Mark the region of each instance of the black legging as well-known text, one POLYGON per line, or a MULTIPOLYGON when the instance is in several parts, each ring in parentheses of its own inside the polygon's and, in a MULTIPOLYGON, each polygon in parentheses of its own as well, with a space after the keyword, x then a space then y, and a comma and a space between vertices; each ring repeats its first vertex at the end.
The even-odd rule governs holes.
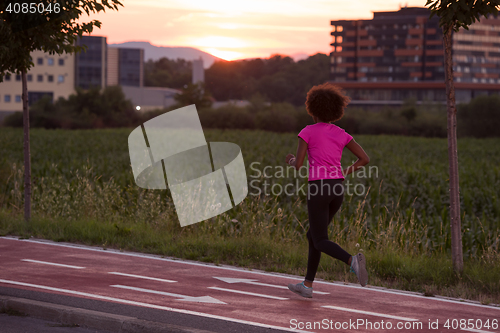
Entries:
POLYGON ((309 242, 309 249, 307 271, 305 281, 313 282, 318 268, 321 256, 321 251, 332 257, 341 260, 347 264, 351 255, 334 242, 328 240, 328 226, 336 212, 338 211, 342 203, 344 195, 344 188, 342 183, 342 179, 325 179, 319 180, 309 181, 308 188, 308 198, 307 203, 310 227, 307 233, 307 237, 309 242))

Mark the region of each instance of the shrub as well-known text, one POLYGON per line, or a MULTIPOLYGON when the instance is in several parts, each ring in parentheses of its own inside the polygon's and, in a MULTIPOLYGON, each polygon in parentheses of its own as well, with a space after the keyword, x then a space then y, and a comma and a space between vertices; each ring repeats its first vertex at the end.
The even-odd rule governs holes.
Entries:
POLYGON ((255 124, 254 117, 247 109, 238 107, 231 105, 227 105, 214 110, 210 108, 204 109, 200 109, 199 112, 200 121, 203 127, 206 128, 233 129, 255 129, 255 124))
POLYGON ((23 127, 23 113, 21 112, 15 112, 5 117, 4 121, 3 119, 3 124, 4 126, 13 127, 23 127))
POLYGON ((290 104, 286 103, 277 103, 272 105, 269 109, 266 109, 257 113, 255 117, 256 128, 264 130, 278 132, 293 132, 296 128, 297 116, 297 112, 295 108, 290 104))
POLYGON ((458 133, 463 136, 486 137, 496 137, 500 136, 500 96, 496 95, 490 96, 481 96, 474 99, 469 103, 459 105, 458 111, 457 113, 458 133))
MULTIPOLYGON (((120 86, 110 86, 101 91, 99 88, 92 88, 85 91, 77 87, 76 94, 70 95, 68 99, 60 98, 54 103, 47 97, 42 98, 30 107, 30 127, 41 127, 49 129, 59 128, 74 129, 83 129, 109 127, 125 127, 134 125, 140 123, 140 117, 133 108, 132 103, 125 98, 120 86)), ((4 123, 5 126, 22 127, 23 124, 22 113, 15 113, 5 118, 4 123)))

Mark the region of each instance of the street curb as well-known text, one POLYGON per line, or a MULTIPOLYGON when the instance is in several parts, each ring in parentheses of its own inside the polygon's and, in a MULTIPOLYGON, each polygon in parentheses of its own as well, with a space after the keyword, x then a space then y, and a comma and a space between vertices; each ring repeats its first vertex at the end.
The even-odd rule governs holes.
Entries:
POLYGON ((44 302, 33 300, 0 295, 0 313, 4 312, 13 311, 33 317, 37 318, 69 325, 76 325, 93 329, 97 329, 120 333, 214 333, 209 331, 192 328, 188 328, 169 324, 138 319, 138 318, 107 313, 44 302))

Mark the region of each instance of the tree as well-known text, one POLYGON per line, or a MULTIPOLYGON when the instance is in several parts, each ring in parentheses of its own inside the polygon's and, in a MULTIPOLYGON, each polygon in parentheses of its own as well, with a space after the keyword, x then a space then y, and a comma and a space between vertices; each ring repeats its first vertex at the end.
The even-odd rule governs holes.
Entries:
POLYGON ((0 83, 7 72, 22 74, 23 127, 24 132, 24 216, 28 222, 31 217, 31 169, 29 131, 29 119, 26 72, 34 65, 30 55, 32 51, 41 50, 50 54, 73 53, 83 51, 85 47, 75 46, 76 39, 86 33, 91 33, 94 26, 100 27, 101 23, 96 20, 86 23, 78 23, 77 20, 84 12, 88 14, 103 11, 107 8, 118 11, 118 5, 123 6, 118 0, 63 0, 41 1, 27 0, 20 3, 16 1, 0 1, 0 83))
POLYGON ((458 32, 460 28, 464 28, 468 30, 469 26, 481 17, 491 14, 497 15, 500 4, 500 0, 427 0, 426 6, 430 6, 431 13, 430 17, 437 15, 440 19, 440 27, 443 29, 445 78, 447 101, 448 129, 449 184, 450 200, 450 217, 452 249, 452 261, 455 272, 460 273, 463 271, 463 258, 461 232, 459 184, 457 142, 456 129, 457 131, 455 94, 453 76, 452 41, 452 31, 458 32))
POLYGON ((185 85, 192 81, 192 63, 183 59, 172 60, 164 57, 156 61, 148 60, 144 65, 144 76, 145 86, 158 87, 167 87, 176 89, 180 89, 185 85))
POLYGON ((175 94, 174 99, 176 100, 179 107, 195 104, 199 108, 209 108, 212 104, 212 100, 209 94, 205 88, 203 83, 199 83, 195 84, 190 83, 190 84, 185 85, 180 94, 175 94))

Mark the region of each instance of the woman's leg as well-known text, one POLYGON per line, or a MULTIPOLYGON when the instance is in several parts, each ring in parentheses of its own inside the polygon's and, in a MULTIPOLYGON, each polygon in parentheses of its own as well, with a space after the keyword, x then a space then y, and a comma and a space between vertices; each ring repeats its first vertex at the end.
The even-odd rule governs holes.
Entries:
MULTIPOLYGON (((330 223, 332 221, 334 216, 338 211, 340 208, 343 201, 343 194, 339 200, 333 200, 330 202, 329 209, 329 219, 330 223)), ((332 243, 334 244, 338 247, 335 258, 336 258, 342 261, 348 265, 350 265, 350 263, 351 255, 337 244, 333 242, 332 243)))
MULTIPOLYGON (((336 184, 341 184, 341 180, 327 180, 323 192, 320 188, 313 196, 311 191, 309 192, 308 203, 308 211, 310 228, 308 232, 309 248, 309 257, 313 260, 308 260, 308 266, 306 276, 306 281, 313 281, 319 265, 320 255, 317 255, 317 251, 323 252, 332 257, 342 261, 347 264, 351 256, 337 244, 328 239, 328 226, 341 205, 343 200, 343 192, 333 190, 336 184), (311 248, 316 250, 315 252, 311 248)), ((323 184, 315 183, 319 186, 323 186, 323 184)))
POLYGON ((307 237, 309 245, 308 259, 307 270, 305 279, 306 283, 309 282, 308 284, 313 282, 318 268, 321 257, 321 251, 320 251, 315 248, 313 240, 311 235, 310 228, 307 233, 307 237))

